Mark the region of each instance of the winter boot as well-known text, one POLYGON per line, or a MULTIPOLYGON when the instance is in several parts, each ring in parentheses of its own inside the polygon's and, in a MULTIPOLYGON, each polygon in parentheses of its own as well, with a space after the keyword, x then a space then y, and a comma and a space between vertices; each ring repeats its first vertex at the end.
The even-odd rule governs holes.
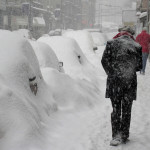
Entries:
POLYGON ((130 141, 128 138, 122 138, 122 144, 125 144, 130 141))
POLYGON ((122 142, 122 140, 120 136, 116 136, 118 137, 114 137, 110 142, 110 145, 113 146, 117 146, 121 144, 122 142))

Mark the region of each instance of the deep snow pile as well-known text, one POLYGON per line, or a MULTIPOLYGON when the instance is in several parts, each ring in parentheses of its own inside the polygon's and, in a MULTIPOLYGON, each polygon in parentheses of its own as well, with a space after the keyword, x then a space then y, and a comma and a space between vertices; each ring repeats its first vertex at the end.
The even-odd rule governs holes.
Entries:
POLYGON ((39 43, 35 43, 31 46, 28 40, 21 38, 14 33, 8 31, 4 31, 0 30, 0 39, 1 43, 0 50, 0 81, 1 85, 0 104, 0 150, 49 150, 51 146, 49 140, 53 140, 53 135, 50 130, 52 125, 55 120, 55 114, 62 113, 69 110, 74 112, 89 109, 87 108, 92 108, 98 103, 99 99, 100 91, 92 83, 85 80, 75 80, 65 74, 58 71, 56 66, 53 62, 50 54, 53 54, 51 50, 47 45, 39 43), (42 75, 41 73, 39 65, 37 58, 42 62, 41 65, 42 75), (36 57, 35 52, 33 52, 37 50, 36 54, 40 57, 36 57), (42 47, 43 51, 42 53, 40 49, 42 47), (46 56, 45 58, 46 53, 51 53, 46 56), (33 45, 34 51, 32 48, 33 45))
POLYGON ((44 43, 39 42, 35 41, 30 41, 31 44, 37 57, 39 62, 40 68, 50 67, 56 69, 56 70, 60 70, 59 65, 59 61, 56 55, 52 49, 51 48, 51 47, 44 43))
POLYGON ((93 53, 95 52, 93 50, 94 46, 94 42, 92 38, 92 37, 88 31, 84 30, 80 30, 76 31, 67 31, 62 35, 64 36, 72 38, 76 40, 84 54, 93 53))
MULTIPOLYGON (((17 36, 12 32, 0 30, 0 39, 1 43, 0 50, 0 125, 0 150, 82 150, 108 150, 112 149, 116 150, 129 150, 133 149, 140 150, 149 150, 150 146, 149 142, 150 138, 149 132, 150 128, 150 114, 149 110, 150 104, 149 97, 150 67, 148 62, 145 76, 138 74, 138 94, 137 101, 134 102, 133 106, 131 126, 130 142, 125 145, 122 145, 117 147, 110 147, 109 143, 111 139, 111 133, 110 114, 112 110, 110 100, 104 98, 106 81, 106 75, 101 74, 99 79, 101 82, 101 92, 96 88, 92 82, 87 82, 86 80, 74 79, 64 73, 60 73, 57 68, 57 58, 53 59, 50 55, 54 55, 51 49, 44 44, 39 43, 35 43, 31 46, 29 42, 26 40, 17 36), (37 59, 40 61, 41 72, 39 66, 37 59), (37 84, 38 88, 32 88, 37 84), (33 45, 34 51, 32 48, 33 45)), ((100 47, 101 52, 98 55, 100 58, 105 47, 100 47)), ((78 58, 77 60, 73 58, 72 60, 76 65, 78 58)), ((71 53, 74 57, 73 51, 71 49, 71 53)), ((68 49, 66 53, 70 53, 68 49)), ((70 58, 66 57, 64 58, 68 59, 70 58)), ((76 54, 81 54, 80 52, 76 54)))
MULTIPOLYGON (((144 76, 138 73, 138 91, 137 100, 133 104, 131 124, 130 137, 130 141, 126 144, 119 145, 118 147, 110 147, 111 133, 111 113, 112 109, 110 100, 104 98, 105 94, 106 83, 106 75, 103 75, 103 78, 101 76, 101 81, 105 77, 105 82, 101 82, 102 86, 101 92, 102 91, 104 92, 100 96, 100 103, 94 109, 72 113, 73 112, 62 113, 55 116, 56 120, 51 120, 52 126, 49 134, 51 135, 52 139, 49 139, 53 150, 58 150, 62 149, 69 150, 75 149, 76 150, 129 150, 149 150, 150 146, 149 142, 150 138, 149 132, 150 128, 150 113, 149 109, 150 105, 149 96, 149 90, 150 88, 148 83, 150 82, 150 65, 148 62, 147 66, 146 75, 144 76)), ((102 50, 103 53, 103 49, 102 50)))
POLYGON ((101 62, 99 58, 95 53, 93 49, 94 47, 94 43, 92 37, 89 32, 84 30, 82 31, 83 30, 79 30, 77 31, 69 31, 65 32, 63 36, 68 37, 75 39, 78 44, 80 47, 82 51, 87 58, 93 66, 94 65, 97 69, 97 71, 101 72, 100 69, 101 62))
MULTIPOLYGON (((106 82, 106 74, 100 77, 102 81, 105 77, 105 82, 101 82, 102 86, 101 92, 103 91, 102 95, 99 96, 100 102, 94 109, 84 111, 74 112, 63 112, 54 116, 55 120, 54 119, 50 120, 51 125, 51 129, 49 130, 49 134, 51 138, 49 140, 52 150, 63 150, 61 149, 70 150, 114 150, 135 150, 133 149, 140 150, 150 150, 149 138, 150 139, 149 131, 150 127, 150 113, 149 109, 150 105, 149 96, 149 92, 148 92, 150 88, 148 83, 150 82, 150 67, 148 62, 146 74, 147 75, 143 76, 138 73, 138 96, 137 101, 134 101, 132 112, 131 130, 130 137, 130 142, 126 144, 123 144, 117 147, 110 147, 111 133, 111 122, 110 118, 112 109, 110 100, 104 98, 105 94, 106 82)), ((101 50, 103 53, 103 48, 101 50)))
POLYGON ((57 37, 46 38, 48 37, 43 37, 37 42, 33 41, 30 42, 34 48, 34 50, 37 56, 38 60, 41 65, 40 65, 43 76, 46 82, 49 86, 50 87, 54 97, 57 102, 59 108, 68 109, 81 109, 82 107, 91 106, 96 103, 97 99, 99 99, 99 89, 98 89, 94 86, 94 80, 97 87, 98 85, 98 79, 96 80, 94 76, 95 71, 85 57, 74 40, 62 37, 59 37, 55 36, 57 37), (60 71, 58 67, 58 60, 55 54, 51 48, 46 44, 45 43, 47 43, 53 48, 57 55, 60 61, 63 61, 65 73, 68 73, 71 77, 69 77, 68 75, 57 72, 60 71), (81 62, 79 63, 78 54, 81 58, 80 59, 81 62), (71 76, 72 77, 76 78, 76 80, 72 79, 71 76), (81 80, 83 79, 87 79, 89 81, 81 80), (43 41, 43 43, 39 42, 39 41, 43 41), (92 92, 89 91, 94 91, 92 92))
POLYGON ((51 113, 57 109, 54 99, 51 92, 49 88, 44 81, 42 75, 40 71, 38 62, 34 52, 29 42, 13 33, 8 31, 4 31, 0 30, 0 39, 1 43, 0 50, 0 71, 1 81, 0 79, 1 84, 0 105, 0 150, 7 150, 28 149, 28 146, 31 147, 34 145, 34 147, 41 147, 40 142, 43 142, 41 138, 42 134, 44 137, 44 129, 45 129, 43 125, 46 121, 48 117, 51 113))
POLYGON ((49 45, 53 49, 57 56, 60 62, 63 62, 63 66, 65 73, 76 79, 76 78, 83 79, 90 81, 93 85, 94 82, 97 87, 99 86, 97 76, 98 75, 94 66, 92 66, 84 55, 80 48, 76 42, 76 41, 70 38, 63 37, 59 36, 54 36, 56 37, 42 37, 37 41, 43 42, 49 45))
POLYGON ((97 104, 99 100, 99 97, 101 94, 98 88, 95 87, 93 83, 92 85, 91 82, 88 82, 85 80, 76 79, 76 80, 73 79, 69 76, 63 73, 59 73, 59 72, 51 68, 42 68, 41 70, 44 78, 47 83, 51 89, 51 90, 56 101, 58 105, 59 110, 72 110, 76 111, 83 110, 89 107, 91 108, 97 104))

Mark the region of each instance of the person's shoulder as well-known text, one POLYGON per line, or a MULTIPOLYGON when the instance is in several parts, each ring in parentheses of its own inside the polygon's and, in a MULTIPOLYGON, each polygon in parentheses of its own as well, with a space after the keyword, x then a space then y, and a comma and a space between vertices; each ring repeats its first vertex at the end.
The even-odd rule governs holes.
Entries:
POLYGON ((116 39, 110 39, 112 40, 108 40, 107 43, 111 43, 116 39))
POLYGON ((111 44, 117 39, 111 39, 113 40, 109 40, 108 39, 107 44, 111 44))
POLYGON ((106 49, 111 49, 111 48, 114 44, 114 40, 116 39, 111 39, 113 40, 108 40, 106 44, 106 49))
POLYGON ((142 36, 141 35, 142 33, 139 33, 136 37, 142 36))
POLYGON ((116 34, 113 38, 114 39, 118 38, 119 36, 120 38, 121 33, 120 32, 116 34))
POLYGON ((129 35, 125 35, 127 34, 120 36, 117 40, 118 43, 119 41, 122 42, 120 41, 125 42, 132 41, 134 39, 129 35))
POLYGON ((134 40, 134 44, 136 48, 141 49, 142 47, 140 44, 135 41, 134 40))

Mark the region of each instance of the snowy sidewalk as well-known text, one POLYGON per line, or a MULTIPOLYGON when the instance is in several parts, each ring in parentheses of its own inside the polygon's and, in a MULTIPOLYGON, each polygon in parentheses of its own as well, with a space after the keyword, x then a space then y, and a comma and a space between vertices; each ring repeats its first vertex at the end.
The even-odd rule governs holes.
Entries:
MULTIPOLYGON (((78 112, 59 112, 59 114, 55 114, 54 119, 50 121, 50 125, 49 140, 52 150, 136 150, 149 150, 150 148, 150 110, 149 112, 150 107, 150 103, 149 99, 150 95, 149 90, 150 92, 150 65, 148 62, 147 67, 146 74, 145 76, 138 74, 138 91, 137 100, 133 104, 132 115, 130 135, 130 142, 126 144, 121 145, 117 147, 112 147, 109 145, 111 138, 111 129, 110 114, 112 110, 110 100, 100 96, 99 106, 97 106, 93 109, 89 110, 85 110, 78 112)), ((104 97, 104 92, 103 95, 104 97)))

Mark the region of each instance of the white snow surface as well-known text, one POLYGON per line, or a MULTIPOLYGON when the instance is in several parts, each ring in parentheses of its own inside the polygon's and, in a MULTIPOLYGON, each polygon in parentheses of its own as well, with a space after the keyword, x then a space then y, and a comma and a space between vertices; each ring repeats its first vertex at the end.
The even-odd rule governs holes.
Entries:
POLYGON ((78 44, 80 47, 82 51, 87 58, 89 62, 97 68, 99 68, 99 67, 101 64, 101 62, 99 58, 95 53, 93 49, 95 45, 94 46, 94 42, 91 35, 88 31, 84 30, 79 30, 77 31, 69 31, 65 32, 63 36, 68 37, 75 39, 78 44))
POLYGON ((94 41, 93 41, 92 37, 88 31, 84 30, 80 30, 76 31, 67 31, 62 35, 64 36, 72 38, 76 40, 82 50, 84 54, 94 53, 93 49, 94 45, 94 41))
POLYGON ((37 57, 39 62, 40 68, 50 67, 55 69, 59 71, 59 61, 56 55, 52 49, 51 48, 51 47, 44 43, 35 41, 30 41, 30 43, 32 46, 37 57))
POLYGON ((17 35, 27 39, 31 39, 34 40, 31 35, 29 30, 27 29, 17 29, 19 30, 15 30, 12 32, 17 34, 17 35))
POLYGON ((118 25, 114 23, 110 22, 102 22, 102 31, 105 32, 114 32, 118 30, 118 25))
MULTIPOLYGON (((41 65, 41 72, 39 65, 38 60, 31 45, 28 41, 17 36, 12 32, 0 30, 0 39, 1 43, 0 50, 0 116, 0 150, 135 150, 150 150, 150 110, 149 112, 150 104, 149 97, 150 85, 149 87, 150 79, 150 65, 148 61, 145 76, 138 73, 138 90, 137 99, 133 104, 130 135, 130 142, 116 147, 110 147, 111 133, 111 129, 110 114, 112 110, 110 99, 105 99, 106 76, 104 73, 100 74, 98 79, 101 83, 98 91, 94 84, 94 83, 81 79, 73 79, 71 76, 64 73, 60 73, 57 69, 50 65, 41 65), (38 91, 36 97, 31 91, 29 85, 29 78, 35 76, 36 76, 36 82, 38 85, 38 91)), ((99 49, 95 55, 101 59, 104 48, 104 46, 100 46, 99 49)), ((44 55, 49 50, 43 44, 43 49, 45 48, 44 55)), ((42 56, 42 52, 39 52, 37 56, 41 54, 42 56)), ((42 57, 42 59, 47 59, 47 57, 42 57)), ((102 70, 102 66, 100 65, 100 70, 102 70)))
POLYGON ((103 33, 97 32, 90 32, 92 36, 94 42, 96 46, 101 46, 105 45, 107 40, 103 33))
POLYGON ((112 39, 117 33, 118 32, 109 32, 105 33, 95 32, 90 32, 92 36, 94 42, 96 46, 102 46, 106 45, 107 41, 112 39))
POLYGON ((9 31, 4 31, 0 30, 0 39, 1 43, 0 50, 0 76, 1 76, 0 80, 1 86, 0 85, 1 90, 0 95, 0 150, 7 150, 27 149, 28 145, 31 148, 34 144, 36 148, 41 146, 37 144, 42 140, 40 135, 44 135, 44 127, 43 125, 46 121, 49 115, 56 110, 57 110, 57 106, 51 92, 49 88, 43 79, 36 56, 31 46, 28 41, 23 38, 21 38, 15 34, 9 31), (34 82, 37 83, 38 89, 36 96, 31 92, 29 82, 29 78, 37 77, 34 82))
POLYGON ((84 79, 93 83, 95 83, 95 85, 99 87, 99 83, 97 77, 99 73, 100 72, 97 72, 93 65, 90 63, 89 62, 74 39, 69 38, 60 36, 56 36, 52 37, 42 37, 37 41, 43 42, 49 45, 53 49, 57 56, 60 62, 63 62, 63 66, 65 73, 76 79, 76 78, 83 79, 84 79))

